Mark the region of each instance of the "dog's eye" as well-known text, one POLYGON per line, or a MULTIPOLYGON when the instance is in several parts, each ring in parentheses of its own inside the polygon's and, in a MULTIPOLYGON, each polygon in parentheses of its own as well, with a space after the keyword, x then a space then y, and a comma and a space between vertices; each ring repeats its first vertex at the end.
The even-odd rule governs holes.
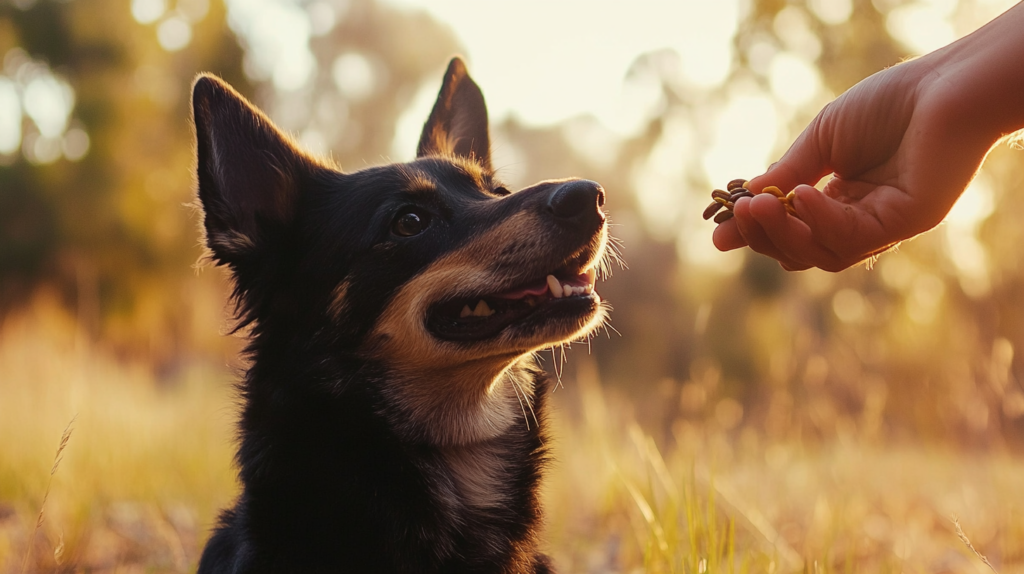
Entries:
POLYGON ((392 224, 392 232, 396 235, 404 237, 414 236, 422 232, 429 226, 431 218, 429 213, 418 209, 408 209, 399 213, 394 220, 392 224))

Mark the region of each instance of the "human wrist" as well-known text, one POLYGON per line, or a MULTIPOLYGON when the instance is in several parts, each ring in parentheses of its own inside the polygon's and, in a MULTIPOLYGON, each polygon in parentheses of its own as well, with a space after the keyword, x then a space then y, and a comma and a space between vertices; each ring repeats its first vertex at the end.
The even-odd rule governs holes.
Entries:
POLYGON ((983 133, 994 142, 1005 135, 1024 128, 1024 25, 1024 1, 976 31, 949 45, 919 59, 921 64, 929 66, 935 73, 929 86, 938 92, 950 118, 955 118, 972 132, 983 133))

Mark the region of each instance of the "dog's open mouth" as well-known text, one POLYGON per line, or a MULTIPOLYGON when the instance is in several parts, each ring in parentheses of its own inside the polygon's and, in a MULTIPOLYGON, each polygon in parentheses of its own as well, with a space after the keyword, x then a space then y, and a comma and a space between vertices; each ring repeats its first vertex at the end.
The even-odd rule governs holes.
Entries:
POLYGON ((600 299, 594 289, 597 273, 594 267, 584 270, 573 270, 567 267, 558 270, 512 289, 496 293, 452 299, 435 305, 428 314, 427 326, 437 336, 446 340, 462 341, 484 339, 498 334, 507 327, 539 312, 563 309, 567 314, 578 313, 593 307, 600 299))

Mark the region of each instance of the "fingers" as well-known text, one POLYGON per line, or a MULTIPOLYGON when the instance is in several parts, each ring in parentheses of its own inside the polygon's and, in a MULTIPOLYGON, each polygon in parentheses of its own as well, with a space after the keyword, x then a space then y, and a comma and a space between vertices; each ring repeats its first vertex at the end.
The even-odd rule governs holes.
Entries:
POLYGON ((807 266, 788 259, 783 253, 776 249, 766 240, 766 236, 757 221, 752 219, 749 215, 749 198, 745 198, 736 203, 734 210, 738 209, 745 215, 741 217, 735 217, 717 226, 713 233, 713 242, 720 251, 727 251, 748 246, 747 236, 751 237, 757 246, 756 251, 774 258, 787 270, 793 271, 806 269, 807 266), (743 221, 744 231, 741 232, 739 221, 743 221))
POLYGON ((845 269, 888 247, 893 243, 875 213, 878 206, 867 207, 837 201, 808 186, 797 186, 793 201, 798 217, 790 216, 778 200, 764 193, 736 204, 736 228, 753 250, 775 258, 787 269, 802 269, 814 267, 833 272, 845 269))
POLYGON ((788 269, 805 269, 813 266, 834 265, 835 256, 816 242, 810 229, 803 221, 789 215, 781 203, 773 196, 762 194, 750 199, 742 207, 737 204, 737 224, 751 248, 758 252, 777 259, 788 269))
POLYGON ((714 229, 712 238, 715 247, 721 251, 729 251, 747 246, 747 242, 739 231, 736 224, 735 217, 718 225, 714 229))
POLYGON ((769 225, 778 223, 779 219, 785 220, 788 215, 778 200, 772 196, 765 195, 752 198, 742 198, 735 204, 733 212, 736 216, 717 226, 713 233, 714 244, 721 252, 749 246, 755 251, 778 260, 786 270, 800 270, 807 269, 809 265, 793 258, 777 248, 763 224, 751 211, 758 211, 766 219, 769 225))
MULTIPOLYGON (((724 251, 748 246, 755 251, 778 260, 786 270, 799 270, 815 267, 834 272, 848 268, 887 248, 900 239, 887 230, 885 222, 903 212, 904 194, 893 188, 879 187, 872 191, 856 190, 855 196, 863 199, 851 203, 844 194, 841 201, 828 196, 806 184, 795 187, 792 202, 798 217, 791 216, 780 201, 772 194, 759 194, 751 198, 742 198, 733 206, 734 217, 716 228, 712 237, 716 247, 724 251)), ((907 222, 900 220, 897 225, 905 226, 907 222)))
POLYGON ((783 190, 790 190, 801 184, 813 185, 832 171, 827 154, 823 153, 822 147, 819 142, 828 142, 832 136, 823 132, 828 124, 821 120, 826 112, 824 109, 804 130, 779 161, 771 165, 765 173, 750 180, 748 187, 755 192, 761 191, 765 186, 774 185, 783 190))

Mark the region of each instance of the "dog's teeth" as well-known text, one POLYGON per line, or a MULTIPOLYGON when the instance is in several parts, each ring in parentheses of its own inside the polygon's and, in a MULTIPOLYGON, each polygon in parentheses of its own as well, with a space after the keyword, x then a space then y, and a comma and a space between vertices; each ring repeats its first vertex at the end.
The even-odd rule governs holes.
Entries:
POLYGON ((485 301, 481 299, 476 306, 471 315, 485 317, 493 315, 496 312, 489 308, 489 307, 485 301))
POLYGON ((587 284, 584 288, 584 292, 585 294, 589 294, 593 292, 594 288, 595 287, 591 284, 587 284))
POLYGON ((563 295, 563 290, 562 286, 558 281, 553 275, 548 275, 546 279, 550 291, 555 298, 561 298, 563 295))
POLYGON ((564 286, 563 284, 563 293, 565 297, 567 297, 575 295, 575 288, 569 284, 565 284, 564 286))
POLYGON ((464 318, 469 316, 473 314, 473 313, 468 306, 469 305, 465 305, 460 313, 460 318, 464 318))

